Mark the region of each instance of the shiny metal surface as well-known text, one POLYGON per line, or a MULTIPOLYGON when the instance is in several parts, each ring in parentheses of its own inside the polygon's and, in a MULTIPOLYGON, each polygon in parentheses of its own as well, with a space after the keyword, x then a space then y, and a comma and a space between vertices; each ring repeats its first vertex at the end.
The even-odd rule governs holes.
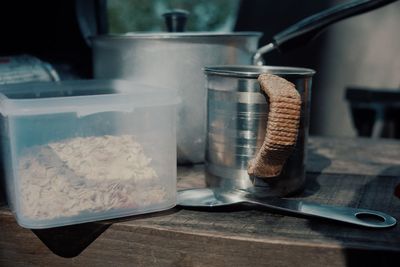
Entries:
MULTIPOLYGON (((263 66, 241 65, 217 65, 215 66, 208 66, 204 68, 204 72, 210 75, 215 74, 215 75, 231 77, 242 78, 257 78, 260 73, 264 72, 279 75, 283 77, 310 77, 314 75, 315 71, 311 69, 305 68, 294 67, 278 66, 263 66)), ((232 90, 231 88, 227 90, 232 90)))
POLYGON ((242 190, 226 190, 206 188, 200 188, 196 189, 190 189, 178 191, 178 206, 196 208, 202 207, 213 208, 244 203, 248 203, 261 206, 272 209, 287 212, 294 214, 304 215, 308 217, 315 217, 333 220, 373 228, 385 228, 394 226, 397 222, 395 218, 387 214, 377 211, 365 209, 361 209, 339 206, 331 206, 291 199, 283 199, 272 197, 261 197, 252 191, 252 193, 242 190))
POLYGON ((207 79, 208 98, 207 103, 207 120, 206 161, 207 184, 212 187, 218 187, 226 189, 238 188, 247 189, 257 186, 264 188, 264 195, 277 196, 286 196, 302 190, 305 180, 305 173, 306 143, 308 134, 309 122, 310 93, 313 70, 301 68, 265 66, 247 66, 230 65, 226 66, 209 66, 204 69, 207 79), (262 145, 266 133, 269 105, 265 97, 260 91, 260 87, 257 80, 258 76, 264 72, 276 74, 294 83, 302 99, 301 116, 298 136, 295 149, 287 161, 281 174, 275 179, 264 180, 248 176, 247 171, 248 163, 256 154, 262 145))
POLYGON ((261 34, 256 32, 228 33, 161 33, 139 34, 134 33, 122 35, 106 36, 99 36, 92 39, 93 47, 94 78, 116 78, 132 80, 141 83, 167 88, 176 88, 182 101, 178 109, 177 129, 178 157, 178 163, 195 163, 204 162, 204 157, 206 133, 206 101, 205 77, 201 69, 206 66, 220 64, 251 64, 252 56, 257 49, 261 34))
POLYGON ((276 46, 274 43, 270 43, 266 45, 265 45, 258 49, 256 53, 254 54, 253 59, 253 64, 256 65, 260 66, 264 65, 264 61, 262 57, 263 55, 272 51, 278 48, 276 46))
POLYGON ((257 38, 261 37, 262 33, 250 31, 246 32, 231 32, 227 33, 221 32, 162 32, 149 33, 130 32, 123 34, 110 34, 97 36, 91 39, 94 41, 100 41, 98 40, 106 41, 111 39, 130 40, 144 39, 161 40, 182 39, 183 42, 190 41, 195 41, 205 43, 210 43, 210 41, 220 43, 231 40, 234 38, 241 37, 247 38, 248 37, 252 38, 257 37, 257 38), (196 38, 199 40, 192 40, 196 38))

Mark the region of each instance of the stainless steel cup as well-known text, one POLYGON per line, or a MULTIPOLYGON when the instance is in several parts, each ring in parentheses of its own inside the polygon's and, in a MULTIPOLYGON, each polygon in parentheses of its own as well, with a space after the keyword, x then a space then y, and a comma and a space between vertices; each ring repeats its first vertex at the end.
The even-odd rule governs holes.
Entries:
POLYGON ((211 66, 204 69, 207 79, 206 85, 207 89, 207 130, 205 162, 206 166, 206 179, 208 186, 228 189, 237 188, 260 192, 264 195, 277 196, 287 196, 302 190, 305 182, 306 147, 309 125, 310 94, 312 78, 315 71, 310 69, 289 67, 229 65, 225 66, 211 66), (265 138, 269 106, 267 99, 261 92, 257 79, 260 74, 265 72, 277 75, 290 81, 295 84, 296 90, 300 93, 302 102, 299 128, 296 145, 292 153, 287 160, 280 175, 276 177, 265 179, 249 176, 247 172, 248 163, 256 154, 261 147, 265 138))

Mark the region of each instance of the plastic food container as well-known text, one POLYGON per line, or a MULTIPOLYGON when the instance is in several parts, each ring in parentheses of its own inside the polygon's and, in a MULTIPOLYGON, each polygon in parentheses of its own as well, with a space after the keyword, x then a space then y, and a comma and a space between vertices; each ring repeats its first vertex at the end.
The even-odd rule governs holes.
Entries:
POLYGON ((20 225, 31 229, 48 228, 165 210, 176 205, 176 107, 179 101, 175 93, 170 90, 156 88, 120 80, 81 80, 60 82, 40 82, 0 86, 0 126, 2 157, 7 198, 10 207, 20 225))

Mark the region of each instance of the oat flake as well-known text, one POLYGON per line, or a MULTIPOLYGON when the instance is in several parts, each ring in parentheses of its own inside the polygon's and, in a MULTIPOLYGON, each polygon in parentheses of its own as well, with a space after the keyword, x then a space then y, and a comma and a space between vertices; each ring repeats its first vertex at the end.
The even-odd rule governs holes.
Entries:
POLYGON ((125 208, 136 209, 165 201, 167 195, 165 189, 161 186, 155 170, 151 166, 151 159, 145 156, 142 146, 131 135, 113 136, 108 135, 97 137, 80 137, 36 147, 29 149, 20 160, 18 169, 20 181, 21 195, 21 212, 27 217, 34 219, 49 219, 74 216, 84 212, 102 212, 114 209, 121 209, 125 208))

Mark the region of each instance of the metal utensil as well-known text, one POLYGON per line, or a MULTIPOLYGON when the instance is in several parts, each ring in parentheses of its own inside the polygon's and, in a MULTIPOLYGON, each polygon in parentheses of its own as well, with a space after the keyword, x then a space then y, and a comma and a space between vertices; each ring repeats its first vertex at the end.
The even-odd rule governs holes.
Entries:
POLYGON ((322 218, 373 228, 386 228, 396 225, 396 219, 389 215, 378 211, 338 206, 325 205, 298 200, 267 197, 268 198, 257 197, 247 191, 241 190, 227 190, 221 191, 217 189, 205 188, 197 188, 178 191, 178 205, 185 207, 205 207, 209 208, 225 206, 244 203, 248 203, 290 213, 322 218))

